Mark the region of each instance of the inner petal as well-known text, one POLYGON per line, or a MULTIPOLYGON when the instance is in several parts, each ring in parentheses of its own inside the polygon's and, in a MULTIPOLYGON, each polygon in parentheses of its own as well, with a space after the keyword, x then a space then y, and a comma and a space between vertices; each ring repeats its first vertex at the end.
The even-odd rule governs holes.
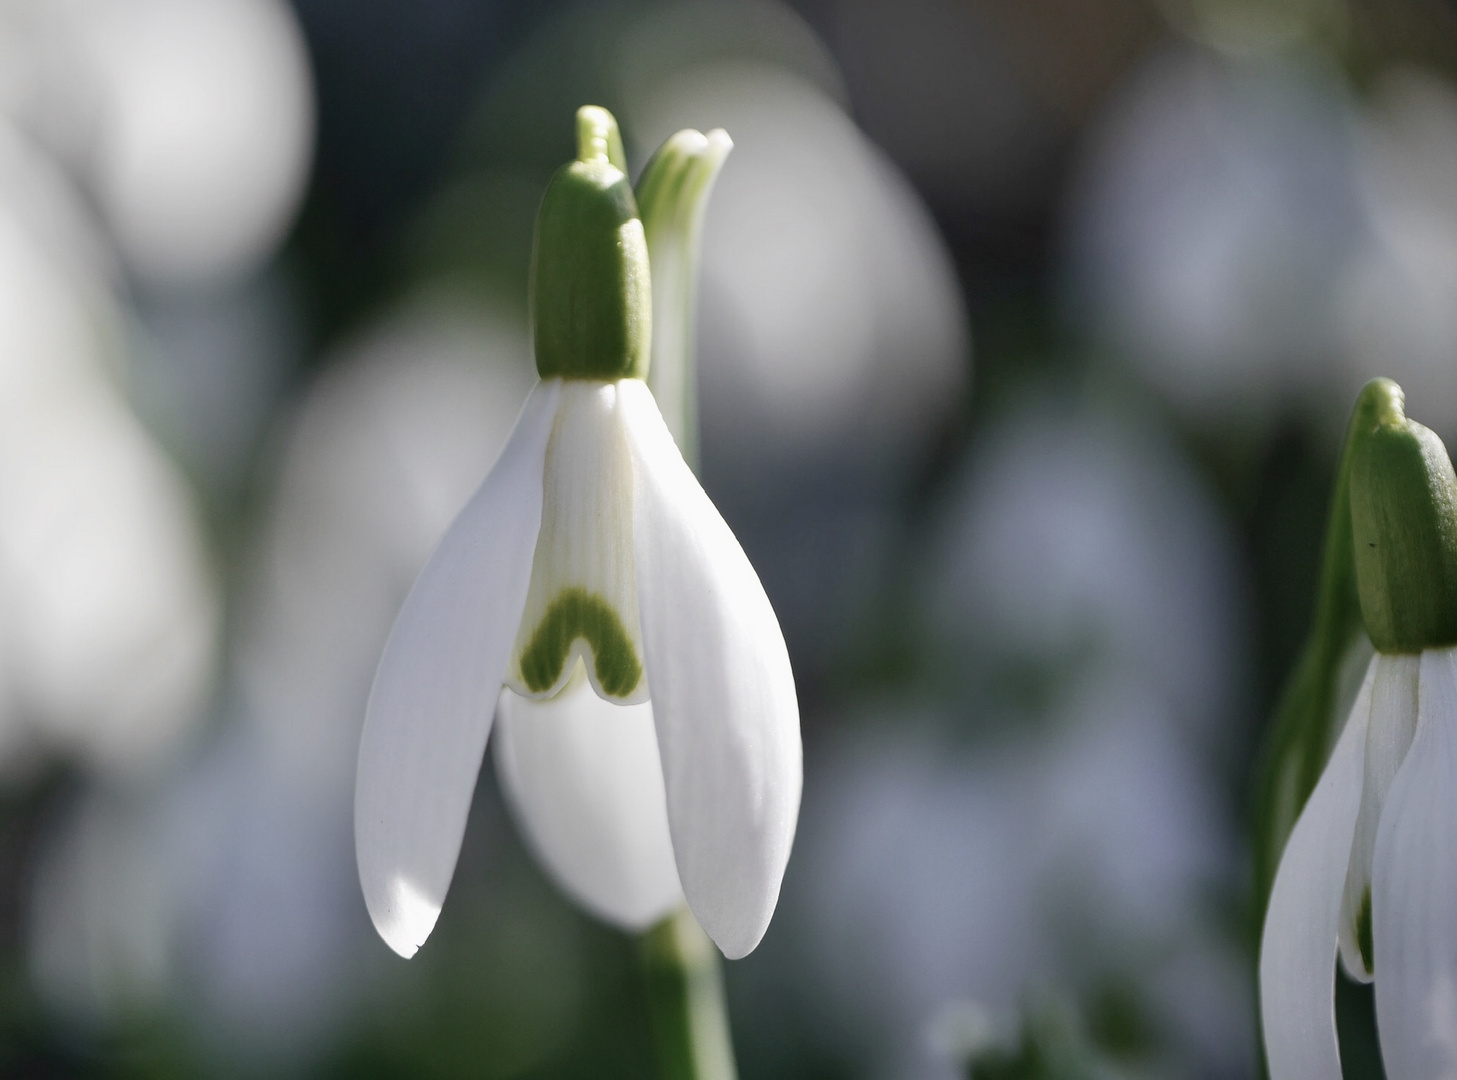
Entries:
POLYGON ((574 663, 570 682, 556 698, 530 702, 507 690, 501 694, 493 740, 495 765, 509 809, 538 860, 564 890, 593 913, 626 930, 640 932, 683 902, 667 816, 665 787, 650 702, 618 707, 592 693, 581 664, 574 663))
POLYGON ((543 510, 526 604, 505 682, 522 697, 539 699, 553 696, 564 687, 577 659, 583 660, 592 687, 601 698, 620 703, 644 702, 648 695, 643 670, 632 540, 633 474, 616 384, 583 380, 565 380, 546 455, 543 483, 543 510))
POLYGON ((1371 914, 1371 877, 1378 822, 1393 780, 1412 743, 1417 718, 1420 654, 1376 654, 1373 663, 1375 667, 1363 773, 1361 798, 1343 899, 1339 933, 1341 962, 1351 977, 1368 983, 1372 979, 1371 914))

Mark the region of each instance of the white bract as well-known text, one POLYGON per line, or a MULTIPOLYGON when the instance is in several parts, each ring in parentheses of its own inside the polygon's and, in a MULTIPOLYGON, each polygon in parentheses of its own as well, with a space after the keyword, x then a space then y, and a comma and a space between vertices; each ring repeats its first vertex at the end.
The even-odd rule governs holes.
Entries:
POLYGON ((399 614, 376 674, 360 749, 354 818, 361 883, 375 927, 395 951, 410 957, 433 929, 455 866, 489 729, 499 711, 497 772, 526 837, 549 872, 589 910, 626 929, 643 930, 684 902, 728 958, 742 957, 758 944, 773 913, 796 825, 802 772, 797 702, 787 651, 772 608, 743 551, 689 469, 643 380, 650 318, 644 233, 599 110, 583 110, 579 159, 558 174, 542 205, 533 273, 539 381, 496 465, 442 540, 399 614))
POLYGON ((1375 984, 1376 1010, 1386 1074, 1393 1080, 1427 1080, 1457 1076, 1457 874, 1457 648, 1438 648, 1415 654, 1376 654, 1332 757, 1289 839, 1274 884, 1262 940, 1260 979, 1265 1040, 1271 1080, 1341 1080, 1333 1001, 1336 954, 1350 977, 1375 984))

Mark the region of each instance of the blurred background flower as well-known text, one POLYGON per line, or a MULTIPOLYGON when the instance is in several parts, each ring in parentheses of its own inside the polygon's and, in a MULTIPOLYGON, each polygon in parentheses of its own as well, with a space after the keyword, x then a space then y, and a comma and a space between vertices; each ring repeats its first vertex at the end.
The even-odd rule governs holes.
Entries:
MULTIPOLYGON (((1243 814, 1259 729, 1306 629, 1331 475, 1347 407, 1368 376, 1391 374, 1439 435, 1457 435, 1457 17, 1446 0, 616 0, 385 0, 6 0, 0 22, 0 1075, 649 1076, 649 1025, 631 941, 563 902, 523 852, 485 769, 452 892, 430 945, 405 965, 372 935, 356 879, 350 823, 355 753, 371 676, 394 613, 435 541, 493 461, 532 379, 525 296, 532 222, 547 177, 570 153, 578 104, 614 109, 635 167, 674 129, 724 127, 736 143, 708 209, 698 321, 704 482, 758 569, 788 636, 806 732, 804 812, 778 915, 759 950, 726 970, 738 1055, 748 1077, 1074 1076, 1255 1077, 1253 954, 1243 814)), ((1342 995, 1350 1075, 1362 1074, 1363 998, 1342 995)))

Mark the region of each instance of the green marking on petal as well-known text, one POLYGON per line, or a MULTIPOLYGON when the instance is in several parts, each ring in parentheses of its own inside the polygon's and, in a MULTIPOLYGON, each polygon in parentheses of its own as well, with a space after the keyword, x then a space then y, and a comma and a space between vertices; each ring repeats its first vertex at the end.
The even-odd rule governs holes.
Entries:
POLYGON ((597 683, 606 694, 624 698, 639 684, 643 669, 618 613, 606 599, 575 586, 564 590, 551 602, 521 656, 520 667, 525 684, 533 693, 544 693, 560 678, 574 642, 583 638, 592 649, 597 683))
POLYGON ((1357 916, 1357 941, 1367 973, 1374 973, 1373 959, 1372 896, 1369 885, 1364 891, 1357 916))

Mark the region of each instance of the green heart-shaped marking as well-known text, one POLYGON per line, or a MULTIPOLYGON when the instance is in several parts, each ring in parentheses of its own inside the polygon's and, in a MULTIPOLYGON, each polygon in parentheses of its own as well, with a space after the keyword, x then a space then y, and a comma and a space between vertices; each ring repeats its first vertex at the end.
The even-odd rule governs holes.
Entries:
POLYGON ((596 679, 603 693, 623 698, 639 684, 643 669, 632 643, 615 609, 603 598, 577 586, 564 590, 551 602, 521 656, 521 672, 526 685, 533 693, 541 693, 551 688, 559 679, 574 641, 584 639, 592 649, 596 679))

